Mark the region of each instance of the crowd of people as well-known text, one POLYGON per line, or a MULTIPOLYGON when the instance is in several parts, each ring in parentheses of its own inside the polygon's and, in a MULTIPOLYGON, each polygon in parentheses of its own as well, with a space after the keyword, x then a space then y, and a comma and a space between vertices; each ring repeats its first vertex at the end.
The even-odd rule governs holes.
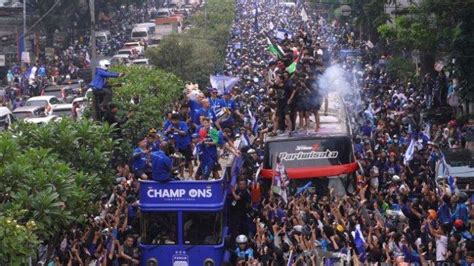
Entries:
POLYGON ((242 156, 243 164, 236 186, 232 190, 230 229, 235 245, 232 249, 232 263, 238 265, 332 265, 337 262, 436 265, 452 264, 471 265, 474 261, 472 236, 473 200, 456 188, 455 179, 442 184, 434 183, 436 162, 443 157, 442 150, 463 147, 472 148, 474 121, 460 122, 453 118, 447 123, 437 121, 421 113, 447 105, 457 82, 440 74, 436 79, 426 76, 421 84, 408 83, 386 73, 387 55, 381 55, 369 43, 357 41, 353 36, 351 26, 328 22, 319 14, 297 7, 243 0, 236 2, 236 15, 228 47, 224 75, 238 77, 239 81, 233 87, 200 89, 188 83, 181 101, 167 114, 161 127, 153 128, 137 143, 129 162, 117 164, 117 183, 111 196, 102 197, 100 215, 89 218, 88 226, 69 230, 59 248, 55 247, 54 257, 59 264, 138 265, 139 218, 138 203, 139 179, 148 179, 164 182, 181 179, 206 180, 220 178, 222 159, 232 156, 242 156), (330 66, 338 66, 351 85, 351 92, 341 92, 350 110, 354 136, 354 154, 360 165, 353 188, 344 196, 336 195, 330 187, 316 192, 309 188, 282 198, 272 192, 259 194, 259 180, 255 174, 262 162, 264 137, 304 131, 314 135, 325 126, 318 119, 326 114, 329 89, 318 82, 330 66), (341 50, 358 50, 358 55, 342 56, 341 50))

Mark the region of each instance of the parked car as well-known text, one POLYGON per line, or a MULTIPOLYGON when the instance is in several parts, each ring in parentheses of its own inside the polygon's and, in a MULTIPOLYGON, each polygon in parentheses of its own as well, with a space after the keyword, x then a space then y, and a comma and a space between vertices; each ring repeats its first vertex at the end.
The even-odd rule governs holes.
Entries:
POLYGON ((58 104, 61 103, 59 99, 57 97, 53 96, 35 96, 37 97, 32 97, 27 100, 25 104, 25 106, 42 106, 47 108, 46 111, 48 114, 52 110, 53 106, 58 104))
POLYGON ((131 60, 129 56, 125 54, 119 54, 115 55, 110 59, 111 65, 125 65, 127 66, 131 64, 131 60))
POLYGON ((134 65, 147 66, 152 66, 149 63, 149 59, 144 58, 142 59, 136 59, 132 61, 133 66, 134 65))
POLYGON ((128 42, 124 44, 123 48, 126 49, 131 49, 135 51, 139 56, 143 56, 145 51, 145 49, 141 42, 128 42))
POLYGON ((39 117, 33 117, 25 118, 24 121, 28 123, 41 124, 47 124, 51 122, 57 122, 61 120, 62 118, 55 115, 49 115, 51 116, 39 117))
POLYGON ((9 108, 5 107, 0 107, 0 132, 8 129, 14 121, 15 119, 13 114, 9 108))
POLYGON ((44 117, 46 116, 45 111, 45 106, 22 106, 24 107, 19 107, 13 110, 13 114, 16 120, 22 120, 26 118, 40 117, 44 117))
POLYGON ((132 48, 124 48, 119 50, 118 49, 117 55, 128 55, 130 59, 137 59, 138 57, 138 51, 132 48))
POLYGON ((53 107, 51 114, 51 115, 55 115, 59 117, 70 117, 72 113, 72 106, 74 106, 70 103, 66 103, 68 104, 59 104, 53 107))

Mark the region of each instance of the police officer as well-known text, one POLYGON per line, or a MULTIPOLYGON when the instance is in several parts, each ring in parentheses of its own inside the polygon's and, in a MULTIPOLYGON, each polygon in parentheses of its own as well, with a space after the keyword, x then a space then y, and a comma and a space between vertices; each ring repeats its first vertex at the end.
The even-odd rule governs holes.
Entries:
POLYGON ((106 111, 109 103, 112 99, 112 92, 110 88, 107 83, 107 78, 115 78, 120 77, 124 74, 121 73, 108 71, 110 64, 110 60, 100 60, 99 65, 96 69, 95 75, 93 79, 89 85, 92 89, 95 97, 95 101, 98 106, 96 106, 96 117, 99 121, 101 118, 101 113, 106 111))
POLYGON ((252 248, 248 246, 248 240, 247 236, 243 235, 240 235, 236 237, 236 241, 237 247, 235 250, 235 254, 237 261, 237 263, 244 261, 248 262, 249 260, 253 260, 254 256, 252 248))

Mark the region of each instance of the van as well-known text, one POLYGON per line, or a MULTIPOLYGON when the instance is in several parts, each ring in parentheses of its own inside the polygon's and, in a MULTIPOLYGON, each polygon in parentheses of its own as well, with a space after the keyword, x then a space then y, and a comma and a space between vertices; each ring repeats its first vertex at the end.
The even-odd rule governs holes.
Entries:
POLYGON ((148 28, 149 32, 153 35, 154 34, 156 30, 156 26, 155 23, 151 22, 147 22, 149 23, 141 23, 137 24, 133 27, 138 28, 139 28, 143 27, 148 28))
POLYGON ((151 32, 149 28, 150 27, 134 27, 131 33, 131 39, 135 41, 143 41, 147 42, 150 40, 151 36, 151 32))
POLYGON ((95 33, 96 41, 100 43, 106 43, 110 41, 111 39, 111 35, 110 31, 98 31, 96 32, 95 33))
POLYGON ((153 17, 156 18, 161 18, 168 17, 172 15, 171 9, 167 8, 159 8, 156 12, 153 17))

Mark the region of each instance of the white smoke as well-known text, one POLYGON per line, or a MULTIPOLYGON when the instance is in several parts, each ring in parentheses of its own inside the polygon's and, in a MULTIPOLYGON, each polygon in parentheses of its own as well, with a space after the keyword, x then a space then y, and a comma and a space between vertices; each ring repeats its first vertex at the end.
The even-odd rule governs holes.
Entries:
POLYGON ((318 77, 317 82, 320 92, 324 94, 330 93, 336 93, 343 97, 354 93, 350 82, 349 81, 349 73, 345 70, 339 65, 335 64, 326 69, 323 74, 318 77))

